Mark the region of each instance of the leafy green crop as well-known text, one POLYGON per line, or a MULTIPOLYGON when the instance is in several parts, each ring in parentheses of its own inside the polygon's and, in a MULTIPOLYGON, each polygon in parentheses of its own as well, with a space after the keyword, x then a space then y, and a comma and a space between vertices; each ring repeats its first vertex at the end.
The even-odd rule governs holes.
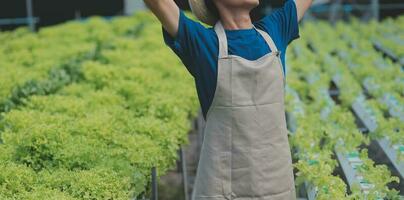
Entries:
POLYGON ((0 70, 6 70, 8 78, 16 70, 27 75, 13 81, 3 80, 10 82, 10 87, 2 87, 5 111, 0 121, 1 135, 0 154, 0 199, 127 199, 148 192, 151 167, 157 167, 159 177, 176 164, 178 145, 188 143, 187 134, 191 126, 190 120, 196 116, 198 106, 192 78, 187 72, 180 61, 164 44, 161 38, 161 26, 150 13, 139 13, 132 17, 121 17, 108 21, 95 17, 83 23, 73 22, 42 29, 37 33, 13 32, 1 34, 0 39, 11 38, 2 48, 14 51, 7 56, 7 65, 2 66, 0 70), (34 65, 47 66, 46 56, 52 57, 51 67, 35 68, 34 65), (43 43, 46 38, 52 38, 52 44, 46 50, 43 43), (76 55, 77 52, 90 52, 90 56, 82 57, 76 55), (9 71, 14 61, 22 66, 9 71), (28 45, 30 51, 23 53, 28 45), (41 75, 30 75, 31 71, 41 75), (16 58, 24 55, 28 58, 16 58), (11 88, 17 92, 10 93, 11 88))
MULTIPOLYGON (((321 21, 305 23, 301 30, 302 39, 294 42, 288 50, 288 60, 289 68, 286 98, 286 109, 288 113, 289 125, 292 131, 290 141, 295 151, 294 156, 299 161, 293 165, 298 170, 296 184, 300 185, 304 182, 312 186, 316 193, 316 199, 398 199, 398 191, 389 188, 387 184, 400 181, 397 177, 392 176, 386 165, 377 165, 368 157, 366 149, 362 149, 364 145, 369 145, 371 139, 389 138, 392 144, 397 150, 399 159, 393 162, 402 162, 403 153, 400 148, 404 138, 402 120, 403 91, 402 70, 399 65, 386 58, 373 47, 371 37, 380 36, 382 32, 378 28, 385 27, 383 23, 370 22, 372 34, 368 35, 368 24, 362 24, 354 20, 350 23, 339 22, 335 27, 321 21), (364 162, 355 171, 356 175, 363 176, 363 185, 353 185, 348 195, 347 185, 341 178, 334 175, 338 163, 333 154, 338 151, 342 156, 347 156, 351 152, 357 152, 361 149, 360 159, 364 162), (368 136, 358 130, 352 108, 353 103, 358 103, 365 108, 365 116, 377 124, 377 129, 368 136), (329 88, 338 88, 338 93, 329 95, 329 88), (367 184, 371 189, 363 189, 367 184), (365 31, 366 38, 362 36, 365 31)), ((396 22, 387 21, 388 24, 396 22)), ((403 19, 399 18, 397 22, 403 19)))

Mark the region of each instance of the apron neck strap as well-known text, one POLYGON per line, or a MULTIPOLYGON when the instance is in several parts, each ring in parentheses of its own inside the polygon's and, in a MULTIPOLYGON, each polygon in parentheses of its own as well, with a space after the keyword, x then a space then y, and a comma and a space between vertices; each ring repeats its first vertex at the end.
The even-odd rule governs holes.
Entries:
POLYGON ((274 42, 267 32, 266 32, 262 30, 257 28, 253 25, 254 29, 256 29, 261 35, 265 40, 267 43, 272 52, 277 52, 278 50, 274 42))
MULTIPOLYGON (((228 47, 227 40, 225 32, 225 30, 220 20, 215 24, 214 29, 218 37, 219 45, 219 58, 227 57, 228 55, 228 47)), ((277 52, 278 50, 274 42, 270 36, 269 35, 269 34, 264 31, 257 28, 253 25, 253 28, 258 31, 267 43, 272 52, 277 52)))
POLYGON ((224 28, 222 24, 219 19, 214 28, 216 33, 218 37, 219 45, 219 58, 227 57, 228 55, 228 47, 227 40, 224 28))

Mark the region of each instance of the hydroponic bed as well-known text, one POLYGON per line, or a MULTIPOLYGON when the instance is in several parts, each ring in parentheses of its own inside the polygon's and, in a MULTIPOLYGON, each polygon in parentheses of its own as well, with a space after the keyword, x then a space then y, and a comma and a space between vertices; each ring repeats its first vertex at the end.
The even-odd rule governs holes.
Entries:
MULTIPOLYGON (((334 27, 324 22, 310 22, 305 24, 301 31, 302 39, 293 43, 288 53, 288 64, 287 109, 293 147, 296 160, 295 166, 297 170, 297 183, 305 185, 308 199, 399 199, 404 191, 403 179, 404 173, 404 106, 404 79, 402 65, 399 59, 383 52, 379 47, 374 45, 374 41, 381 40, 391 45, 385 36, 402 33, 404 16, 395 20, 390 20, 380 23, 375 22, 361 23, 355 20, 349 23, 339 23, 334 27), (379 155, 372 155, 368 153, 368 148, 376 148, 379 155)), ((402 47, 388 46, 397 55, 402 55, 402 47)), ((402 38, 395 35, 395 39, 403 42, 402 38)))

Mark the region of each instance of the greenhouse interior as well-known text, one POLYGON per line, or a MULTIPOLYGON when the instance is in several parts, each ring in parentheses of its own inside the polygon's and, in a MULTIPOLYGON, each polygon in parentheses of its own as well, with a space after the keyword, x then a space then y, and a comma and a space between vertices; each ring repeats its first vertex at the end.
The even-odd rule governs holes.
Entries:
MULTIPOLYGON (((228 42, 222 40, 219 23, 210 26, 193 13, 199 8, 191 3, 212 1, 218 7, 222 29, 232 24, 225 24, 228 9, 225 5, 239 6, 255 0, 117 0, 94 1, 4 0, 0 5, 0 200, 253 200, 404 200, 404 2, 400 0, 261 0, 249 15, 250 24, 274 13, 282 15, 288 24, 273 20, 274 29, 280 25, 298 27, 295 37, 280 52, 281 60, 274 62, 277 54, 269 54, 250 62, 238 55, 221 57, 222 49, 228 42), (198 78, 196 74, 208 69, 209 58, 203 53, 209 35, 192 36, 194 26, 216 37, 216 78, 198 78), (165 27, 175 27, 178 34, 172 47, 163 33, 165 27), (180 53, 194 55, 191 59, 207 61, 197 63, 196 71, 190 71, 189 60, 178 57, 180 53), (212 109, 207 110, 201 94, 209 96, 212 109), (259 102, 272 97, 277 98, 282 104, 259 102), (287 185, 291 195, 282 195, 287 185), (167 26, 169 19, 178 26, 167 26), (173 10, 183 10, 185 15, 181 15, 173 10), (292 181, 283 175, 293 175, 292 181), (269 64, 259 69, 262 62, 269 64), (202 48, 196 51, 188 46, 202 48), (227 150, 218 153, 215 148, 227 150), (265 70, 260 77, 258 70, 265 70), (212 95, 209 89, 215 89, 212 95)), ((266 48, 280 44, 275 36, 276 30, 256 32, 266 48)), ((230 29, 222 32, 229 37, 228 51, 236 52, 236 44, 250 42, 244 35, 242 41, 230 43, 230 29)), ((239 50, 251 51, 252 47, 239 50)))

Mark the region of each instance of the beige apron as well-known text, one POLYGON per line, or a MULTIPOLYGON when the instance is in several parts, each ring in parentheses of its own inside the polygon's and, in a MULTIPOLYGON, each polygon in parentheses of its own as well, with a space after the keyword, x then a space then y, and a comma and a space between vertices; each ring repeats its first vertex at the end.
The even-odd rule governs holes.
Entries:
POLYGON ((273 41, 266 32, 256 29, 263 37, 268 44, 272 52, 254 61, 251 61, 235 55, 228 55, 227 39, 222 25, 219 21, 214 27, 219 39, 219 52, 217 85, 212 104, 207 113, 203 143, 191 200, 296 200, 291 154, 287 134, 284 104, 284 79, 280 55, 273 41))

